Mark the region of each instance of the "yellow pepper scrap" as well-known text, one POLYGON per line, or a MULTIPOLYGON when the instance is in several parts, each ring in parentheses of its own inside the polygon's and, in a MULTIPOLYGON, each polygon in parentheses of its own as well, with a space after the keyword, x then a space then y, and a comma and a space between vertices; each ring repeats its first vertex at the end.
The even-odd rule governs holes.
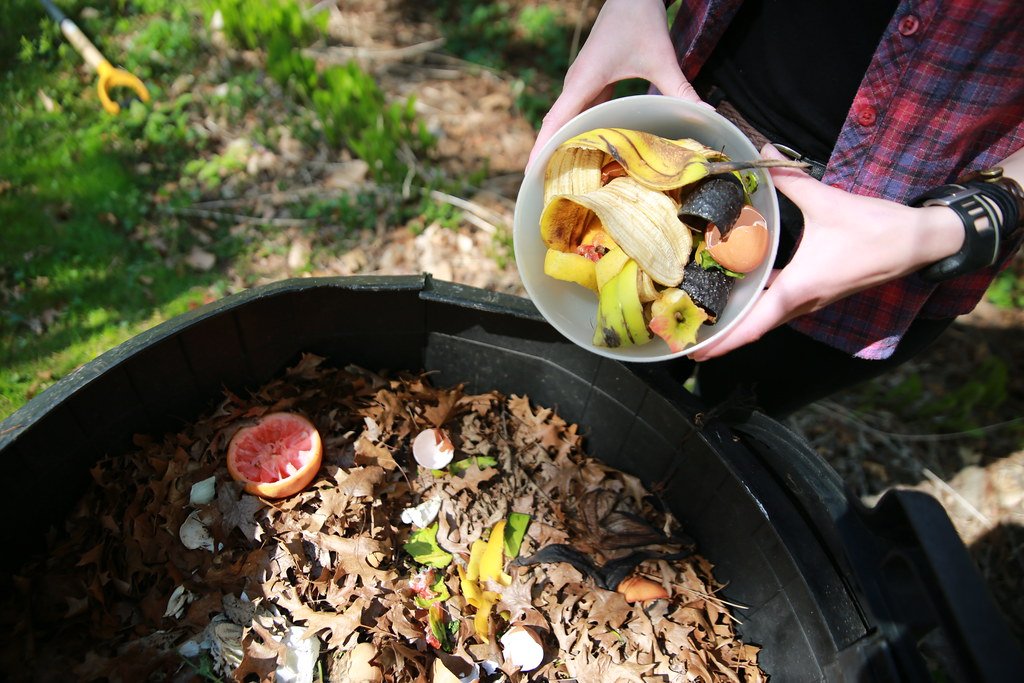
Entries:
POLYGON ((512 580, 510 575, 503 573, 503 556, 505 519, 494 525, 486 546, 486 549, 480 562, 480 579, 494 581, 504 586, 510 585, 512 580))
POLYGON ((511 577, 502 571, 503 555, 503 542, 505 522, 501 520, 492 530, 488 541, 478 539, 473 543, 468 564, 465 570, 461 567, 457 567, 460 578, 460 584, 465 601, 477 610, 474 619, 475 634, 485 643, 489 643, 490 623, 491 612, 494 605, 501 597, 499 593, 482 589, 480 581, 494 581, 504 586, 511 585, 511 577))

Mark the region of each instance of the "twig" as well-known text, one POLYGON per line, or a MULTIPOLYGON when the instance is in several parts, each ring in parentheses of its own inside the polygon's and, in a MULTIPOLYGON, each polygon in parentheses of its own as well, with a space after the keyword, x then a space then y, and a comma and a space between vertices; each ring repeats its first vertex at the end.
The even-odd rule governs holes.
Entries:
POLYGON ((1008 420, 979 427, 970 430, 939 434, 905 434, 885 431, 874 427, 855 416, 851 411, 831 402, 822 401, 811 405, 812 408, 847 420, 870 432, 883 437, 904 441, 922 441, 922 442, 951 440, 960 438, 976 436, 980 433, 988 432, 1024 422, 1024 417, 1013 418, 1008 420))
POLYGON ((950 495, 956 500, 971 514, 988 528, 992 527, 992 522, 961 494, 954 488, 926 467, 922 467, 922 474, 931 482, 950 495))
POLYGON ((498 231, 498 227, 490 221, 493 220, 504 224, 503 218, 488 209, 473 202, 436 190, 431 190, 430 197, 436 200, 457 207, 469 213, 465 215, 466 220, 486 232, 493 235, 498 231))
POLYGON ((584 19, 591 0, 585 0, 580 10, 576 23, 570 48, 568 61, 570 64, 574 62, 579 50, 582 33, 584 19))
POLYGON ((323 58, 329 62, 345 63, 352 60, 381 61, 401 61, 408 58, 418 56, 438 49, 444 45, 445 39, 441 37, 413 45, 396 48, 371 48, 340 46, 334 46, 319 50, 309 49, 302 51, 310 56, 323 58))
POLYGON ((272 218, 264 218, 253 216, 186 207, 167 209, 171 213, 177 215, 226 220, 234 220, 240 222, 254 222, 269 225, 289 227, 307 225, 315 223, 312 219, 272 218))

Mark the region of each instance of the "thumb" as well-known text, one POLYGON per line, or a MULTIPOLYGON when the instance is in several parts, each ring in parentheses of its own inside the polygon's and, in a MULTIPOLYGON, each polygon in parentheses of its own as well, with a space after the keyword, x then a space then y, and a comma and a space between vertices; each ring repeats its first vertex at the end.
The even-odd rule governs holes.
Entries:
MULTIPOLYGON (((803 195, 802 188, 809 188, 813 185, 820 187, 821 183, 799 168, 769 168, 769 172, 776 189, 785 195, 798 206, 803 208, 801 199, 803 195)), ((767 143, 761 148, 761 158, 766 159, 773 159, 784 160, 789 158, 781 153, 773 144, 767 143)))
POLYGON ((651 82, 661 94, 708 106, 700 97, 692 85, 685 77, 677 62, 674 59, 663 63, 650 75, 651 82))
POLYGON ((693 359, 700 362, 721 356, 735 349, 758 340, 769 331, 795 317, 788 302, 789 298, 781 282, 765 290, 744 319, 720 339, 692 355, 693 359))

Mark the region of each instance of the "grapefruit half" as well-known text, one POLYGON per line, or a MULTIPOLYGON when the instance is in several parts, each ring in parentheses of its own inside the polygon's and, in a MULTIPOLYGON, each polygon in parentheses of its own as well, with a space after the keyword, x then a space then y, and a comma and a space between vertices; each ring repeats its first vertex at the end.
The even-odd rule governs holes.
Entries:
POLYGON ((318 431, 308 419, 295 413, 279 412, 264 415, 255 424, 239 429, 228 444, 227 465, 230 475, 236 480, 243 483, 247 492, 269 498, 283 498, 303 490, 315 477, 322 461, 322 443, 318 431))

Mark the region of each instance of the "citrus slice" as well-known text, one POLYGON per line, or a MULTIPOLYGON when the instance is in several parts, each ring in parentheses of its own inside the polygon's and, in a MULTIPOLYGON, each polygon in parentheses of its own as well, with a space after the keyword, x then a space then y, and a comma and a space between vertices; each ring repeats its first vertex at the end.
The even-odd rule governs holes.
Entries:
POLYGON ((227 465, 230 475, 236 480, 243 483, 247 492, 269 498, 284 498, 300 491, 312 481, 320 467, 322 456, 322 445, 320 436, 314 425, 304 417, 295 413, 278 412, 265 415, 254 424, 238 430, 229 443, 227 454, 227 465))

